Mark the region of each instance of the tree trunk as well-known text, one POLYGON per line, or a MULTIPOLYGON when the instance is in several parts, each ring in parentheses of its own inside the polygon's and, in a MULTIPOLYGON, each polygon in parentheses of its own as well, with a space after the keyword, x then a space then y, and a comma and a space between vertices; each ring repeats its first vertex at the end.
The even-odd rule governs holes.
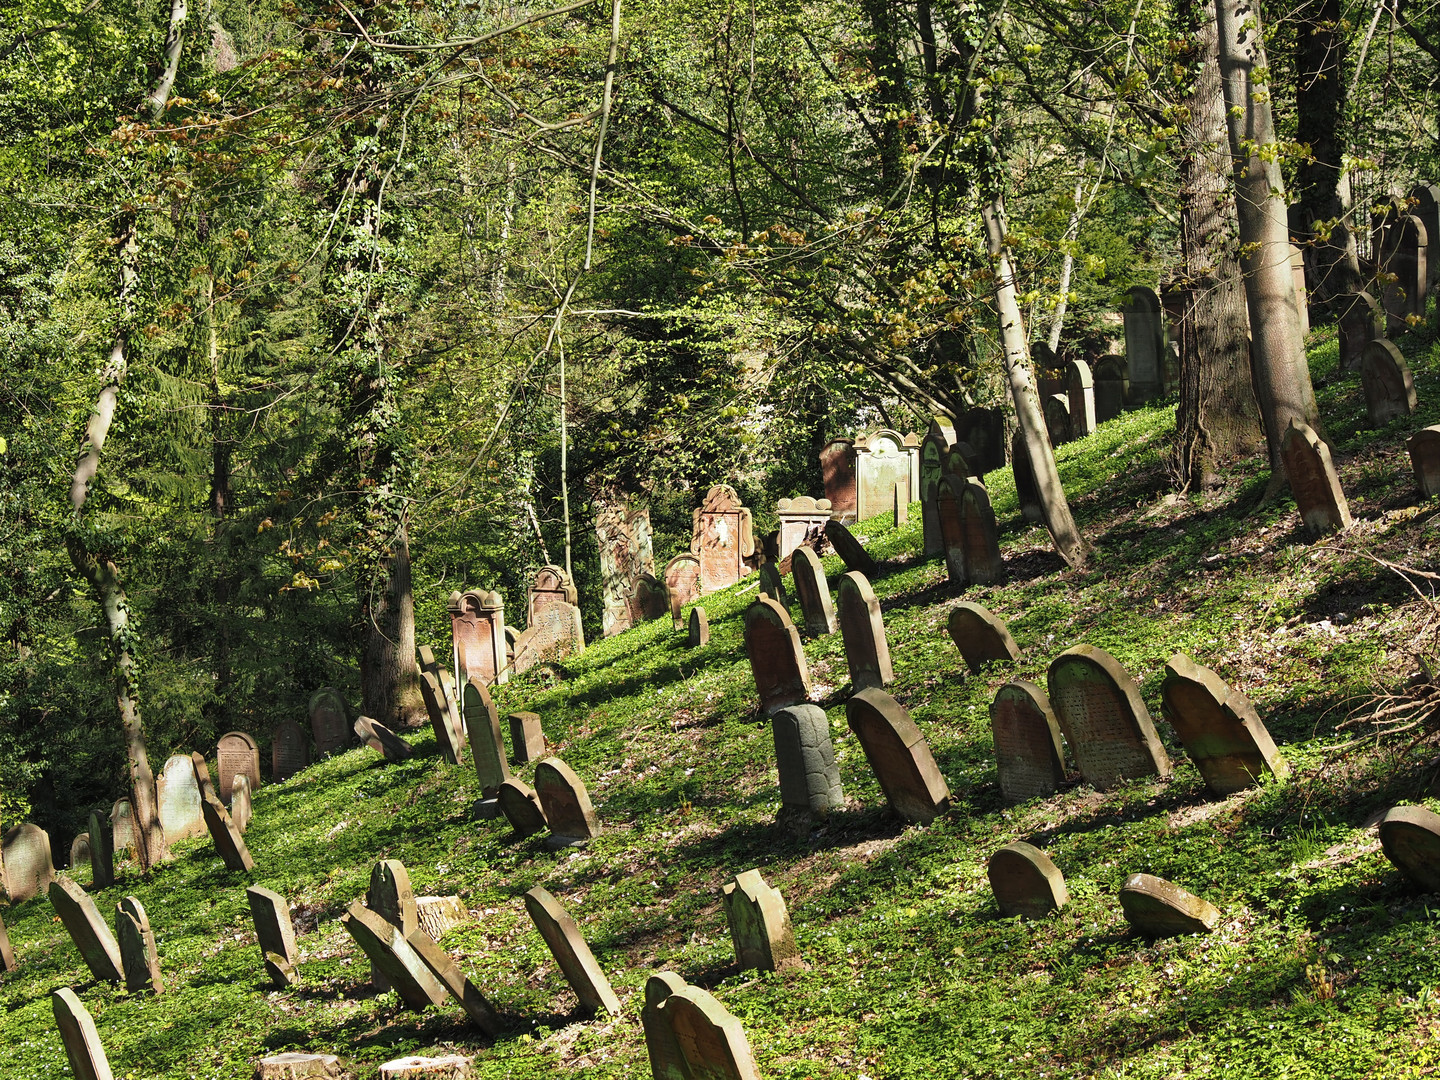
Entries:
POLYGON ((1058 355, 1065 314, 1068 306, 1068 293, 1074 265, 1073 245, 1078 237, 1082 210, 1081 203, 1084 187, 1084 172, 1085 158, 1083 153, 1080 162, 1080 173, 1074 193, 1074 204, 1064 237, 1065 245, 1058 285, 1058 301, 1053 313, 1048 338, 1048 345, 1052 353, 1058 355))
POLYGON ((389 726, 408 720, 417 709, 418 679, 415 666, 416 644, 411 567, 408 546, 408 527, 402 518, 387 558, 380 562, 371 580, 366 604, 362 605, 366 622, 361 672, 362 712, 389 726))
POLYGON ((1227 182, 1231 167, 1219 66, 1215 11, 1203 0, 1186 6, 1199 67, 1187 103, 1189 117, 1181 127, 1181 238, 1185 269, 1185 306, 1181 326, 1180 357, 1180 395, 1177 413, 1177 467, 1183 482, 1200 490, 1214 484, 1219 465, 1253 453, 1265 443, 1250 373, 1249 324, 1237 250, 1235 213, 1227 182))
POLYGON ((1219 56, 1235 182, 1237 212, 1247 306, 1252 330, 1252 367, 1268 445, 1272 476, 1267 494, 1273 494, 1284 480, 1281 441, 1291 420, 1301 421, 1323 435, 1304 348, 1289 251, 1287 206, 1267 85, 1255 72, 1268 69, 1260 26, 1260 9, 1246 0, 1214 0, 1218 28, 1219 56))

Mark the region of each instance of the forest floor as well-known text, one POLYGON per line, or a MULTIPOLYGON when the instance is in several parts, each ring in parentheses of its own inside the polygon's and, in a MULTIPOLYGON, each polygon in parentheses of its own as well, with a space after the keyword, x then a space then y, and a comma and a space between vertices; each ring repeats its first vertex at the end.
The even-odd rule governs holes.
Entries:
MULTIPOLYGON (((740 626, 757 579, 704 598, 713 637, 696 651, 663 620, 595 644, 559 670, 538 669, 498 690, 499 709, 539 712, 551 747, 587 782, 604 831, 585 848, 557 853, 470 813, 479 792, 473 768, 442 763, 429 730, 406 733, 418 756, 398 765, 356 748, 254 793, 253 876, 226 872, 207 838, 178 844, 175 861, 145 878, 132 873, 95 898, 108 918, 127 892, 147 907, 167 985, 158 999, 94 983, 44 898, 5 911, 20 969, 0 978, 0 1076, 33 1078, 67 1073, 49 993, 71 984, 92 1012, 117 1077, 242 1079, 260 1056, 294 1049, 339 1054, 359 1079, 404 1054, 473 1053, 479 1077, 649 1076, 639 1016, 646 977, 663 966, 708 989, 744 1024, 763 1078, 1158 1077, 1409 1077, 1440 1071, 1440 915, 1382 857, 1373 823, 1395 802, 1435 802, 1440 746, 1433 723, 1379 736, 1369 718, 1378 708, 1423 697, 1440 665, 1440 625, 1430 595, 1440 542, 1440 504, 1419 502, 1404 445, 1410 431, 1440 420, 1440 361, 1426 332, 1405 337, 1421 406, 1415 417, 1367 431, 1358 375, 1337 373, 1333 330, 1312 335, 1312 370, 1356 526, 1344 535, 1312 543, 1287 496, 1259 506, 1269 472, 1260 460, 1233 469, 1215 491, 1178 495, 1164 463, 1173 437, 1173 402, 1129 413, 1058 451, 1061 472, 1093 554, 1084 570, 1065 569, 1042 530, 1020 519, 1008 469, 989 477, 1009 580, 962 593, 1008 620, 1022 658, 971 677, 944 629, 955 600, 940 558, 923 559, 918 506, 900 530, 881 518, 856 527, 883 567, 876 581, 897 679, 889 689, 913 714, 953 792, 953 809, 928 826, 906 826, 891 813, 843 716, 849 679, 839 634, 805 643, 817 697, 829 714, 848 804, 803 839, 775 827, 779 796, 771 733, 759 717, 740 626), (988 711, 997 686, 1013 677, 1043 683, 1050 660, 1079 642, 1106 648, 1134 675, 1176 767, 1172 778, 1130 783, 1103 794, 1074 781, 1054 797, 1005 808, 998 793, 988 711), (403 860, 418 895, 460 894, 471 916, 441 942, 510 1023, 498 1040, 483 1039, 455 1006, 412 1014, 368 985, 368 965, 337 920, 382 857, 403 860), (1222 800, 1211 798, 1158 707, 1162 666, 1181 650, 1251 696, 1294 774, 1222 800), (738 973, 718 894, 724 881, 753 867, 784 894, 807 971, 787 977, 738 973), (575 916, 624 1005, 616 1019, 585 1016, 523 909, 522 893, 540 884, 575 916), (1023 838, 1043 848, 1066 874, 1070 903, 1040 922, 1000 917, 987 882, 986 861, 998 847, 1023 838), (1161 875, 1218 905, 1223 917, 1213 934, 1148 942, 1123 921, 1115 890, 1137 870, 1161 875), (254 881, 291 899, 302 956, 298 987, 276 992, 267 986, 243 890, 254 881)), ((843 567, 827 556, 832 585, 843 567)))

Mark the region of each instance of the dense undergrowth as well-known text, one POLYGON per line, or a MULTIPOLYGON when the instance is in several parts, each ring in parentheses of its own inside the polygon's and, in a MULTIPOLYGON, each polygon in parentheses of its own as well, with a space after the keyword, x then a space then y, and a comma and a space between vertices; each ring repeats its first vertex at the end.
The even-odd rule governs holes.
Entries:
POLYGON ((500 707, 540 712, 552 747, 587 781, 605 831, 584 850, 553 853, 469 812, 479 793, 472 769, 440 762, 428 731, 408 733, 420 756, 394 766, 359 748, 257 792, 248 842, 258 864, 252 879, 225 871, 207 839, 179 844, 175 862, 96 897, 106 914, 130 891, 148 908, 168 986, 163 997, 133 996, 93 981, 43 898, 5 912, 21 969, 0 978, 0 1076, 61 1076, 67 1071, 48 995, 72 984, 92 1011, 119 1077, 241 1078, 260 1055, 296 1048, 341 1054, 360 1078, 404 1053, 472 1052, 482 1077, 649 1076, 638 1015, 646 976, 665 966, 710 989, 743 1023, 766 1078, 1421 1076, 1440 1068, 1440 952, 1433 902, 1406 885, 1380 854, 1372 823, 1391 803, 1429 799, 1440 753, 1423 726, 1377 740, 1364 709, 1436 663, 1433 609, 1410 588, 1436 561, 1437 512, 1418 504, 1403 441, 1414 428, 1440 420, 1440 376, 1427 335, 1407 338, 1422 407, 1414 419, 1367 431, 1358 378, 1337 373, 1333 338, 1311 350, 1321 402, 1357 526, 1343 537, 1310 543, 1288 498, 1259 506, 1268 475, 1257 461, 1234 470, 1217 491, 1176 495, 1165 465, 1174 408, 1161 406, 1130 413, 1057 453, 1092 559, 1083 571, 1068 570, 1018 513, 1008 471, 989 477, 1010 580, 965 593, 1007 619, 1024 653, 1016 665, 970 677, 943 628, 955 592, 939 559, 922 559, 918 512, 898 531, 881 518, 856 527, 884 567, 876 581, 898 681, 889 689, 913 712, 954 792, 954 809, 928 827, 904 827, 890 812, 843 717, 848 678, 839 634, 806 643, 817 698, 828 710, 849 803, 804 840, 773 827, 779 800, 770 733, 759 720, 739 623, 756 579, 704 599, 713 632, 709 646, 691 651, 665 621, 596 644, 562 668, 539 669, 499 690, 500 707), (1177 767, 1169 781, 1133 783, 1103 795, 1076 783, 1053 798, 1006 809, 998 798, 987 714, 995 689, 1010 676, 1042 682, 1050 659, 1080 641, 1105 647, 1136 676, 1177 767), (472 917, 442 942, 511 1022, 506 1035, 488 1044, 452 1008, 413 1015, 367 985, 368 966, 336 921, 383 856, 404 860, 418 894, 461 894, 472 917), (1295 774, 1225 800, 1211 800, 1158 711, 1159 671, 1172 653, 1183 650, 1250 694, 1295 774), (718 893, 727 877, 755 866, 785 895, 808 971, 787 978, 736 972, 718 893), (545 885, 575 915, 626 1006, 613 1021, 585 1017, 523 910, 523 891, 545 885), (1150 943, 1127 930, 1114 895, 1122 879, 1139 870, 1163 875, 1219 905, 1225 917, 1213 935, 1150 943), (999 917, 984 874, 988 855, 1017 838, 1042 846, 1067 875, 1071 904, 1040 923, 999 917), (251 879, 290 897, 303 952, 299 987, 274 993, 265 982, 243 892, 251 879))

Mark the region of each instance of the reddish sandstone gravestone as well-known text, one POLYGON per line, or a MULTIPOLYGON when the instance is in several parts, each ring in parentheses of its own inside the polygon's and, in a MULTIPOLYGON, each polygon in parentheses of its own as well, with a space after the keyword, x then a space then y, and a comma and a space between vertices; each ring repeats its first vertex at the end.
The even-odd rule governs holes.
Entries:
POLYGON ((1063 876, 1050 858, 1034 846, 1023 841, 1004 846, 991 857, 988 867, 988 877, 999 908, 1005 917, 1023 916, 1033 919, 1040 919, 1068 903, 1068 893, 1063 876))
POLYGON ((1353 522, 1327 446, 1308 425, 1292 419, 1282 439, 1282 454, 1286 475, 1303 522, 1312 535, 1319 536, 1329 532, 1347 530, 1353 522))
POLYGON ((1416 482, 1423 498, 1429 499, 1440 493, 1440 424, 1421 429, 1413 434, 1407 442, 1407 448, 1416 482))
POLYGON ((6 831, 0 843, 0 866, 4 866, 4 882, 10 904, 18 904, 45 893, 55 878, 50 838, 45 831, 30 823, 22 823, 6 831))
POLYGON ((583 1007, 593 1013, 607 1013, 613 1016, 621 1012, 620 1003, 574 920, 560 903, 544 888, 534 888, 525 894, 526 909, 569 984, 583 1007))
POLYGON ((653 534, 647 508, 629 510, 620 498, 612 494, 607 502, 600 503, 596 523, 596 532, 601 565, 602 615, 602 633, 606 638, 630 628, 635 621, 634 604, 634 586, 641 573, 654 573, 653 534))
POLYGON ((159 967, 155 939, 142 904, 137 898, 128 895, 116 906, 116 935, 127 991, 134 993, 145 991, 160 995, 165 987, 159 967))
POLYGON ((1002 797, 1008 803, 1013 804, 1053 794, 1065 778, 1064 757, 1059 726, 1047 695, 1040 687, 1027 681, 1015 680, 1001 687, 990 707, 991 725, 1002 797))
POLYGON ((1409 366, 1401 352, 1391 341, 1382 338, 1370 341, 1362 352, 1361 369, 1362 387, 1365 395, 1368 420, 1372 426, 1379 427, 1394 419, 1412 414, 1418 405, 1412 376, 1409 366))
POLYGON ((862 573, 868 578, 876 577, 880 570, 874 559, 848 528, 833 518, 825 527, 825 535, 848 569, 862 573))
POLYGON ((971 584, 994 584, 1004 579, 1004 568, 998 545, 997 524, 986 490, 977 477, 942 476, 937 503, 937 512, 945 548, 947 573, 952 584, 963 586, 971 584))
POLYGON ((830 441, 820 450, 819 459, 825 499, 831 503, 831 515, 846 520, 855 520, 856 502, 855 441, 845 438, 838 438, 830 441))
POLYGON ((456 723, 457 716, 448 706, 448 697, 436 672, 423 670, 419 674, 421 694, 440 755, 450 764, 458 764, 463 756, 461 745, 461 734, 456 723))
POLYGON ((1282 778, 1290 771, 1249 699, 1242 693, 1229 687, 1214 671, 1196 663, 1183 653, 1177 653, 1167 662, 1161 692, 1165 712, 1212 793, 1225 796, 1259 783, 1264 774, 1282 778))
POLYGON ((346 748, 350 743, 351 726, 346 716, 345 704, 338 691, 332 687, 323 687, 312 695, 308 704, 308 713, 317 757, 322 757, 346 748))
POLYGON ((649 622, 661 619, 671 614, 671 601, 665 584, 653 575, 648 573, 640 575, 635 584, 635 607, 637 621, 649 622))
POLYGON ((1385 336, 1379 306, 1370 293, 1362 292, 1338 295, 1332 302, 1332 308, 1337 312, 1337 318, 1340 365, 1342 369, 1352 371, 1360 369, 1365 346, 1371 341, 1385 336))
POLYGON ((853 571, 842 576, 838 589, 838 616, 853 690, 889 685, 895 679, 879 601, 865 576, 853 571))
POLYGON ((808 637, 820 637, 833 632, 838 627, 823 563, 811 547, 800 547, 791 554, 791 572, 795 593, 801 608, 805 632, 808 637))
POLYGON ((966 601, 954 605, 947 619, 947 631, 973 675, 981 673, 985 664, 995 662, 1012 662, 1018 659, 1020 651, 1004 622, 980 604, 966 601))
POLYGON ((704 608, 698 605, 691 609, 687 630, 687 647, 692 648, 703 647, 709 643, 710 635, 708 616, 704 608))
POLYGON ((1134 681, 1114 658, 1102 649, 1082 644, 1064 652, 1051 663, 1047 677, 1049 696, 1059 723, 1084 779, 1098 790, 1105 791, 1121 781, 1154 775, 1169 776, 1171 766, 1134 681))
POLYGON ((809 672, 798 632, 785 609, 768 598, 759 596, 744 612, 744 633, 746 648, 760 701, 760 711, 767 716, 773 716, 778 709, 808 701, 810 695, 809 672))
POLYGON ((1220 919, 1220 912, 1213 905, 1166 880, 1147 874, 1140 873, 1129 876, 1119 890, 1119 899, 1126 919, 1137 931, 1148 937, 1159 938, 1211 931, 1220 919))
POLYGON ((309 763, 308 745, 301 727, 292 720, 285 720, 276 726, 272 733, 272 782, 280 783, 306 768, 309 763))
POLYGON ((168 758, 157 782, 158 806, 160 821, 167 843, 173 843, 196 836, 204 835, 206 831, 201 810, 201 799, 192 761, 189 755, 176 754, 168 758))
POLYGON ((48 891, 50 902, 96 980, 120 983, 124 977, 119 948, 94 903, 74 882, 62 877, 51 882, 48 891))
POLYGON ((508 677, 503 599, 497 591, 472 590, 464 593, 452 592, 447 605, 452 624, 452 637, 457 657, 456 681, 462 687, 471 675, 476 675, 488 685, 507 682, 508 677))
POLYGON ((91 1015, 72 989, 65 987, 52 993, 52 1008, 72 1074, 78 1080, 115 1080, 91 1015))
POLYGON ((693 602, 700 595, 700 563, 697 557, 688 553, 682 553, 671 559, 664 568, 661 578, 669 598, 672 625, 677 631, 685 627, 682 611, 684 606, 693 602))
POLYGON ((796 944, 788 910, 780 892, 767 884, 757 868, 740 873, 722 887, 722 900, 739 970, 786 971, 806 967, 796 944))
POLYGON ((484 799, 496 797, 499 787, 509 776, 505 748, 501 731, 498 712, 483 683, 472 676, 465 686, 464 693, 465 714, 467 718, 471 754, 484 799))
MULTIPOLYGON (((657 1077, 679 1076, 688 1080, 758 1080, 759 1075, 741 1023, 705 990, 682 983, 677 987, 662 981, 656 987, 652 1002, 651 986, 647 984, 647 1008, 653 1008, 654 1027, 664 1054, 668 1054, 681 1071, 677 1073, 656 1073, 657 1077)), ((650 1032, 652 1025, 647 1025, 647 1047, 651 1046, 650 1032)))
POLYGON ((678 1042, 668 1025, 668 1020, 659 1013, 658 1008, 663 1001, 687 985, 679 975, 669 971, 661 971, 651 975, 645 984, 645 1000, 641 1016, 652 1080, 689 1080, 689 1070, 678 1042))
POLYGON ((600 827, 585 784, 561 759, 550 757, 537 764, 534 776, 536 794, 544 813, 551 835, 547 840, 547 847, 558 848, 580 844, 598 834, 600 827))
POLYGON ((1379 836, 1385 856, 1411 882, 1427 892, 1440 892, 1440 817, 1422 806, 1398 806, 1390 809, 1379 824, 1379 836))
POLYGON ((296 944, 288 902, 277 892, 258 886, 250 886, 246 892, 264 968, 273 985, 280 990, 298 981, 299 950, 296 944))
POLYGON ((500 810, 516 834, 522 838, 530 836, 542 831, 547 827, 546 819, 535 792, 516 777, 510 777, 501 784, 496 797, 500 810))
POLYGON ((905 820, 927 823, 949 808, 950 791, 933 758, 925 740, 904 707, 883 690, 872 688, 861 691, 850 698, 846 705, 847 722, 859 739, 867 759, 891 807, 905 820))
POLYGON ((693 511, 691 551, 699 560, 701 593, 706 594, 720 590, 736 583, 750 571, 745 561, 754 555, 755 547, 751 511, 742 505, 734 489, 726 484, 716 484, 709 489, 702 504, 693 511))
MULTIPOLYGON (((527 652, 535 660, 557 661, 584 651, 585 643, 577 591, 569 575, 559 566, 546 565, 537 572, 527 595, 527 635, 530 639, 527 652)), ((517 674, 521 671, 521 650, 517 647, 514 668, 517 674)))
POLYGON ((249 778, 252 791, 260 785, 258 744, 251 736, 244 732, 232 731, 222 736, 217 744, 218 790, 228 806, 235 774, 242 773, 249 778))

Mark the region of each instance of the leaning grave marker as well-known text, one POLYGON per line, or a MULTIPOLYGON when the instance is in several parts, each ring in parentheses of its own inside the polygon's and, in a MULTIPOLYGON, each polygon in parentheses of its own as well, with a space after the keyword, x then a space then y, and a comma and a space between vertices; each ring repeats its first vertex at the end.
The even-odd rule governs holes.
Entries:
POLYGON ((978 675, 988 662, 1012 662, 1018 659, 1020 651, 1005 622, 980 604, 966 601, 955 604, 947 618, 947 630, 970 671, 978 675))
POLYGON ((1412 414, 1418 405, 1411 370, 1403 355, 1393 342, 1383 338, 1370 341, 1365 347, 1361 359, 1361 380, 1366 401, 1367 417, 1372 426, 1379 427, 1394 419, 1412 414))
POLYGON ((1285 777, 1290 771, 1247 696, 1227 685, 1216 673, 1178 652, 1167 661, 1161 693, 1165 713, 1212 793, 1225 796, 1260 783, 1263 776, 1285 777))
POLYGON ((160 995, 165 988, 159 966, 155 939, 142 904, 134 896, 127 896, 116 907, 116 936, 127 990, 131 993, 147 991, 160 995))
POLYGON ((1050 858, 1032 844, 1017 842, 1001 848, 991 857, 987 870, 988 878, 1002 915, 1009 917, 1020 915, 1033 919, 1043 919, 1051 910, 1057 910, 1068 902, 1068 893, 1063 876, 1050 858))
POLYGON ((783 607, 789 608, 789 603, 782 579, 774 562, 765 562, 758 571, 760 594, 768 597, 783 607))
POLYGON ((536 927, 583 1007, 594 1013, 621 1014, 620 1003, 574 920, 560 903, 544 888, 535 888, 524 894, 525 906, 536 927))
POLYGON ((1302 520, 1312 535, 1319 536, 1329 532, 1347 530, 1353 522, 1327 446, 1309 426, 1292 419, 1282 439, 1282 457, 1287 478, 1302 520))
POLYGON ((232 871, 249 871, 253 869, 253 860, 243 840, 224 806, 215 795, 211 787, 208 765, 202 755, 197 752, 191 755, 202 800, 202 814, 217 851, 226 867, 232 871))
POLYGON ((996 756, 998 777, 1003 799, 1008 803, 1014 804, 1053 794, 1065 779, 1064 760, 1060 730, 1049 699, 1039 686, 1023 680, 1014 680, 1001 687, 990 707, 991 727, 996 756))
POLYGON ((52 905, 92 974, 97 980, 120 983, 124 977, 119 947, 92 900, 74 882, 62 877, 50 882, 48 894, 52 905))
POLYGON ((479 1029, 493 1038, 503 1029, 503 1025, 493 1006, 463 974, 456 963, 423 929, 418 928, 406 935, 405 941, 436 978, 449 992, 479 1029))
MULTIPOLYGON (((366 908, 390 925, 403 937, 418 926, 418 914, 416 902, 406 869, 401 861, 392 859, 379 861, 373 866, 365 899, 366 908)), ((380 990, 392 988, 384 967, 377 967, 372 960, 371 975, 372 983, 380 990)))
POLYGON ((1119 898, 1126 920, 1144 936, 1159 938, 1211 931, 1220 919, 1220 912, 1213 905, 1166 880, 1148 874, 1136 873, 1126 879, 1119 892, 1119 898))
POLYGON ((760 710, 769 717, 778 709, 807 701, 810 695, 808 667, 796 628, 785 610, 769 598, 759 597, 747 607, 743 616, 745 645, 760 701, 760 710))
POLYGON ((502 813, 516 834, 522 838, 533 835, 546 829, 547 824, 544 812, 534 791, 516 777, 510 777, 501 784, 497 794, 497 802, 502 813))
POLYGON ((792 554, 792 579, 796 595, 801 608, 806 634, 811 637, 819 637, 833 632, 837 627, 836 618, 823 563, 813 549, 807 546, 799 548, 792 554))
POLYGON ((847 722, 859 739, 867 759, 891 807, 901 816, 911 821, 927 823, 949 808, 950 791, 932 756, 927 743, 904 707, 882 689, 870 688, 853 695, 846 704, 847 722))
POLYGON ((546 743, 540 716, 534 712, 519 711, 508 714, 507 719, 510 733, 512 758, 516 763, 524 763, 538 760, 545 755, 546 743))
POLYGON ((356 735, 363 744, 389 761, 400 761, 407 760, 413 756, 413 748, 387 727, 372 718, 363 715, 358 717, 353 727, 356 735))
POLYGON ((1122 780, 1169 775, 1172 768, 1134 681, 1110 654, 1094 646, 1080 645, 1067 650, 1051 663, 1047 678, 1049 698, 1084 779, 1098 790, 1105 791, 1122 780))
POLYGON ((53 992, 51 996, 53 1013, 60 1033, 72 1074, 78 1080, 115 1080, 91 1014, 71 988, 65 987, 53 992))
POLYGON ((357 901, 351 905, 340 921, 368 958, 372 967, 372 977, 379 974, 389 987, 393 988, 409 1010, 420 1011, 430 1005, 443 1005, 448 992, 407 942, 399 929, 357 901))
POLYGON ((1071 434, 1075 438, 1081 438, 1094 432, 1097 425, 1095 402, 1094 379, 1089 364, 1082 360, 1072 360, 1065 365, 1071 434))
POLYGON ((837 520, 831 519, 825 526, 825 534, 835 551, 841 558, 848 570, 857 571, 869 578, 877 577, 879 570, 878 564, 851 531, 837 520))
POLYGON ((679 975, 670 971, 654 972, 647 980, 644 992, 645 996, 641 1016, 652 1080, 690 1080, 689 1069, 675 1035, 657 1009, 661 1002, 687 985, 679 975))
POLYGON ((495 798, 501 784, 509 777, 505 748, 501 732, 498 712, 483 683, 472 677, 464 686, 465 714, 469 721, 468 729, 472 760, 481 786, 483 798, 495 798))
POLYGON ((865 575, 852 571, 845 574, 839 582, 838 620, 841 628, 852 687, 857 690, 888 685, 894 682, 894 674, 882 615, 878 599, 865 575))
POLYGON ((288 901, 277 892, 258 886, 251 886, 245 891, 265 969, 274 987, 282 989, 298 981, 297 967, 299 958, 288 901))
POLYGON ((534 777, 535 791, 551 833, 546 843, 548 847, 557 848, 576 845, 596 836, 600 827, 585 785, 569 766, 559 759, 551 756, 537 764, 534 777))
POLYGON ((96 888, 108 888, 114 884, 114 863, 110 829, 105 827, 105 823, 99 811, 92 811, 89 816, 89 828, 92 875, 92 885, 96 888))
POLYGON ((253 807, 250 793, 249 778, 243 773, 238 773, 233 777, 230 804, 230 813, 237 832, 243 836, 253 815, 253 807))
POLYGON ((758 1080, 758 1073, 749 1044, 740 1021, 731 1014, 709 993, 699 988, 683 984, 667 994, 670 987, 663 984, 657 991, 654 1014, 669 1034, 672 1046, 678 1050, 688 1080, 758 1080))

